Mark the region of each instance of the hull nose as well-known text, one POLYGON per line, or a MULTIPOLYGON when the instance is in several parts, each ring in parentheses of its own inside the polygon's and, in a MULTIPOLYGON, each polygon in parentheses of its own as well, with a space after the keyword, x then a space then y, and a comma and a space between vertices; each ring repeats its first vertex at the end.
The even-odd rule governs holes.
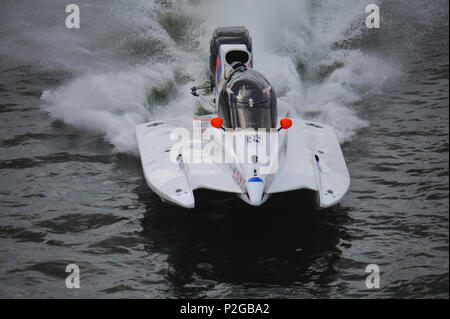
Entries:
POLYGON ((247 187, 247 191, 249 199, 250 204, 253 205, 258 206, 262 204, 263 195, 264 191, 264 186, 265 184, 263 180, 259 177, 253 177, 248 180, 247 187))

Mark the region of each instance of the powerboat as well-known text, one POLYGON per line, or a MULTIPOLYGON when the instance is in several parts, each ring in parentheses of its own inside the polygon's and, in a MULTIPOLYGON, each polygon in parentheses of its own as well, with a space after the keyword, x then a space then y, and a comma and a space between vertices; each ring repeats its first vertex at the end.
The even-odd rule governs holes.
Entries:
POLYGON ((332 127, 322 124, 298 118, 283 118, 278 121, 277 100, 274 88, 264 76, 253 68, 252 40, 246 27, 224 27, 214 30, 210 46, 210 64, 211 78, 210 83, 192 88, 191 93, 198 98, 205 99, 206 91, 212 92, 214 97, 211 101, 212 114, 190 118, 182 117, 149 122, 136 126, 137 141, 145 179, 150 188, 164 201, 186 208, 195 208, 194 190, 207 189, 220 192, 234 193, 249 205, 260 206, 276 193, 310 190, 314 195, 318 207, 323 208, 334 206, 340 202, 349 188, 350 176, 338 140, 332 127))

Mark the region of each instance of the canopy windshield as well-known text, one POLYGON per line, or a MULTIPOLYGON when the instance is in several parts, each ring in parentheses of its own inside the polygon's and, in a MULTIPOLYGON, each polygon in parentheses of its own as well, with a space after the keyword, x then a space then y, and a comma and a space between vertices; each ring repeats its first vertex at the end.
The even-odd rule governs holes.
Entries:
POLYGON ((249 107, 248 105, 244 107, 239 107, 239 104, 237 104, 234 119, 233 127, 237 128, 248 129, 246 128, 258 129, 262 128, 269 129, 273 127, 272 112, 270 106, 270 102, 266 102, 257 106, 249 107))
POLYGON ((230 128, 236 128, 245 129, 249 128, 256 129, 268 129, 276 127, 277 113, 277 106, 275 93, 269 82, 259 73, 253 70, 244 69, 234 73, 228 82, 228 86, 223 89, 219 97, 218 113, 224 120, 224 126, 230 128))

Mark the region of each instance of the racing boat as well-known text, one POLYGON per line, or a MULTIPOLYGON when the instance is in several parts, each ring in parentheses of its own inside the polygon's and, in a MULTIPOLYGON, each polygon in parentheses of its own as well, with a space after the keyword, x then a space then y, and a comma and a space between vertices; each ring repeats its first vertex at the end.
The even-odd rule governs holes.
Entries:
POLYGON ((212 101, 213 114, 194 118, 175 118, 144 123, 136 127, 136 135, 145 179, 150 188, 164 201, 187 208, 195 208, 194 190, 207 189, 222 192, 234 193, 249 205, 258 206, 267 201, 271 194, 311 190, 319 208, 327 208, 339 203, 347 191, 350 183, 350 176, 339 143, 332 127, 298 118, 283 118, 278 121, 276 93, 269 81, 253 68, 252 40, 246 27, 225 27, 214 30, 210 46, 210 62, 211 80, 208 84, 191 88, 191 93, 197 97, 204 97, 198 90, 211 89, 215 97, 212 101))

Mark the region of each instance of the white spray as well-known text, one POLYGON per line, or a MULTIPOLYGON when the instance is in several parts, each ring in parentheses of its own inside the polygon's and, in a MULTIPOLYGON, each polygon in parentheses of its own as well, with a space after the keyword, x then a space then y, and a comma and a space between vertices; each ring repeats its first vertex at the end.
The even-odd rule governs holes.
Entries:
MULTIPOLYGON (((193 83, 205 80, 208 67, 209 42, 213 29, 219 26, 244 25, 249 29, 254 43, 255 69, 264 74, 274 86, 277 93, 280 115, 288 114, 323 122, 334 127, 341 142, 350 139, 358 129, 367 125, 351 107, 360 101, 362 92, 379 87, 392 73, 392 68, 388 63, 357 49, 340 48, 337 44, 360 35, 365 17, 365 1, 353 0, 334 1, 252 0, 202 1, 173 1, 168 5, 163 5, 158 1, 141 1, 117 3, 111 8, 117 25, 112 29, 122 31, 125 37, 121 41, 132 35, 135 39, 131 48, 142 46, 144 52, 151 51, 146 60, 127 57, 121 59, 103 48, 94 53, 104 55, 99 59, 101 63, 90 63, 88 71, 84 68, 69 82, 56 89, 45 91, 42 97, 46 108, 52 115, 78 127, 102 132, 119 152, 136 153, 135 126, 148 120, 181 115, 192 116, 196 108, 196 101, 188 92, 193 83), (152 99, 153 92, 164 94, 162 99, 152 99)), ((102 38, 114 37, 102 28, 97 28, 102 38)), ((90 38, 78 48, 86 50, 92 42, 90 38)), ((112 44, 111 51, 118 47, 112 44)))

